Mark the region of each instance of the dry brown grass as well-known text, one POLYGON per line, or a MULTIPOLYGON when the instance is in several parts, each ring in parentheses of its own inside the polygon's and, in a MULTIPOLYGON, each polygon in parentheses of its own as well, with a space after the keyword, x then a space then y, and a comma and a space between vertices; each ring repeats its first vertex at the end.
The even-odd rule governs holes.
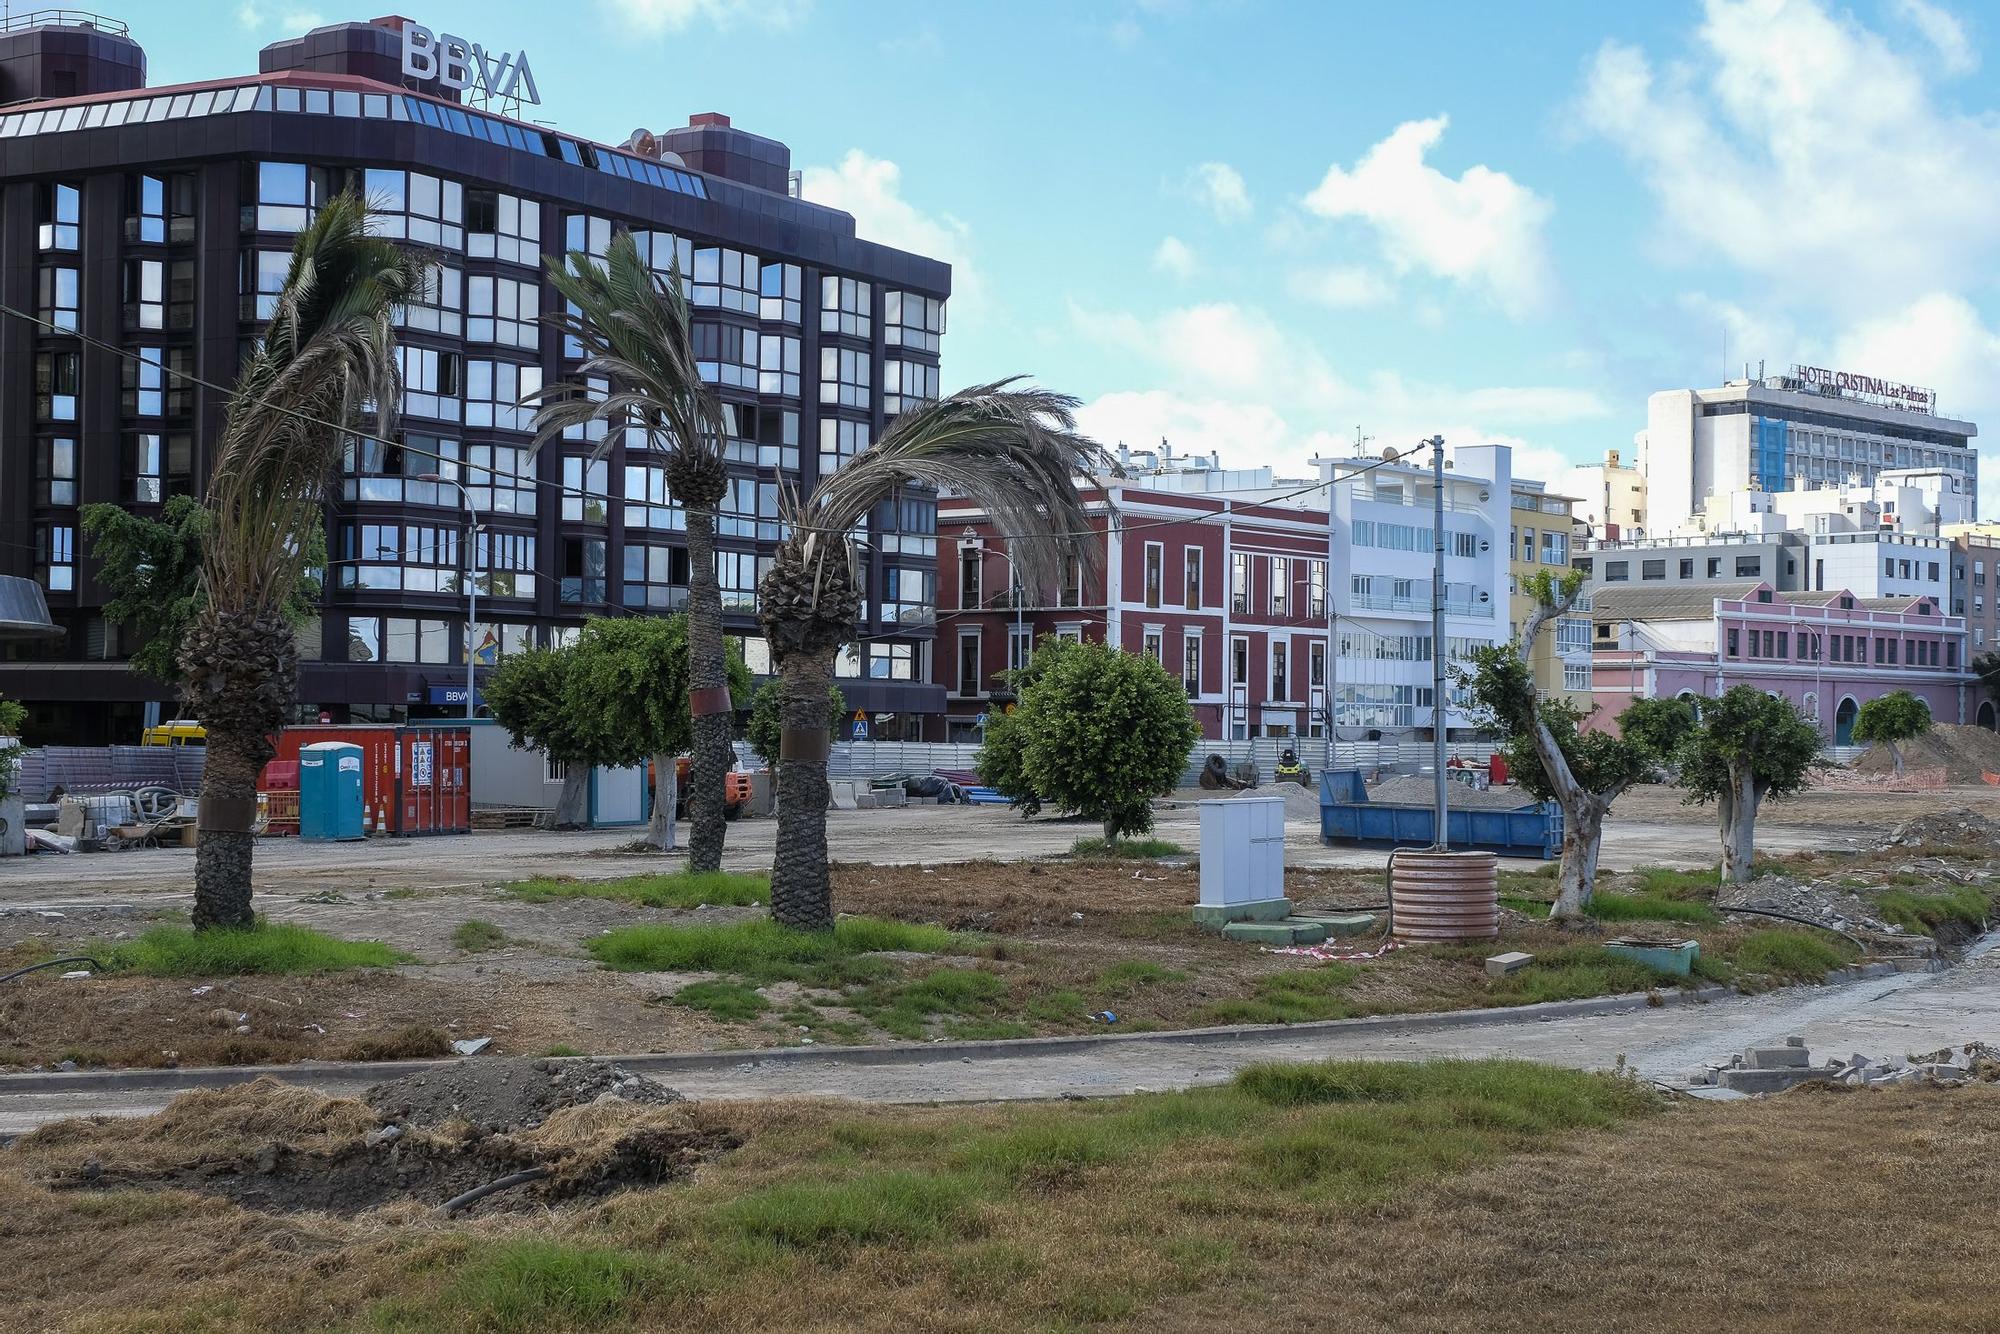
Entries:
MULTIPOLYGON (((745 1133, 746 1147, 704 1169, 694 1186, 640 1191, 544 1214, 443 1223, 432 1212, 397 1206, 350 1219, 262 1214, 186 1194, 46 1192, 0 1159, 0 1235, 9 1250, 9 1299, 22 1326, 103 1329, 197 1328, 987 1330, 1022 1328, 1476 1330, 1993 1329, 2000 1283, 1990 1252, 2000 1206, 2000 1089, 1791 1095, 1750 1104, 1684 1106, 1607 1130, 1524 1136, 1478 1099, 1453 1103, 1443 1122, 1415 1107, 1399 1122, 1429 1146, 1416 1174, 1372 1175, 1384 1123, 1360 1103, 1218 1119, 1115 1160, 1096 1160, 1069 1131, 1127 1113, 1125 1107, 874 1108, 804 1103, 563 1112, 539 1133, 554 1143, 594 1144, 638 1124, 702 1117, 745 1133), (934 1234, 792 1245, 727 1239, 730 1211, 793 1184, 918 1175, 946 1185, 975 1170, 966 1155, 1006 1153, 1010 1185, 982 1190, 934 1234), (591 1310, 499 1278, 526 1250, 530 1270, 549 1259, 603 1269, 613 1305, 591 1310), (1313 1135, 1330 1173, 1313 1181, 1271 1179, 1257 1146, 1313 1135)), ((1230 1110, 1199 1100, 1149 1104, 1189 1116, 1230 1110)))

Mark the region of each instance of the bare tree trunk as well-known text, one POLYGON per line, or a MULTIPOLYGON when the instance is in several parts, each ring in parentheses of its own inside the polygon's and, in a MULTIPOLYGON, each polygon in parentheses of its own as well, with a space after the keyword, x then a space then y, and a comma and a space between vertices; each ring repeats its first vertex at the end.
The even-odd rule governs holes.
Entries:
POLYGON ((689 507, 687 514, 690 566, 688 609, 688 667, 693 737, 689 803, 690 822, 689 869, 695 871, 720 870, 726 835, 724 788, 732 757, 730 744, 733 718, 727 695, 727 675, 720 590, 715 570, 715 514, 712 507, 689 507))
POLYGON ((1722 827, 1722 873, 1724 881, 1738 885, 1746 884, 1753 876, 1755 822, 1761 795, 1756 781, 1746 763, 1731 766, 1729 791, 1724 793, 1719 803, 1722 827))
POLYGON ((575 830, 584 828, 588 822, 588 788, 591 766, 574 762, 564 764, 564 776, 553 818, 554 827, 559 830, 575 830))
POLYGON ((1892 758, 1894 776, 1900 778, 1904 776, 1904 757, 1898 742, 1892 739, 1885 741, 1892 758))
POLYGON ((676 767, 674 756, 658 754, 651 758, 654 769, 654 800, 645 842, 662 852, 675 850, 676 767))
POLYGON ((1559 801, 1565 816, 1563 845, 1558 882, 1558 892, 1550 914, 1551 920, 1574 923, 1582 920, 1593 893, 1602 836, 1602 822, 1609 804, 1590 794, 1575 790, 1571 799, 1559 801))
POLYGON ((780 665, 781 699, 781 756, 778 773, 778 825, 771 884, 773 918, 786 926, 811 930, 829 928, 833 921, 826 833, 828 728, 827 714, 833 650, 795 650, 780 665))
POLYGON ((200 801, 204 825, 197 834, 193 925, 196 930, 215 928, 249 928, 255 920, 252 904, 252 870, 255 836, 248 828, 249 817, 254 817, 257 781, 263 762, 259 752, 268 752, 270 746, 260 734, 246 748, 241 737, 213 730, 208 732, 200 801), (212 820, 243 828, 208 827, 212 820), (243 819, 221 812, 249 813, 243 819))

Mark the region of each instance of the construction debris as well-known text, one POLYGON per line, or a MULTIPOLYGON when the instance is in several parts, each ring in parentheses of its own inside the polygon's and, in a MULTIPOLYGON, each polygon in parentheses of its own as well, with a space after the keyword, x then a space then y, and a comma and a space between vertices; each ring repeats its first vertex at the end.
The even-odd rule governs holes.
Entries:
POLYGON ((1524 968, 1533 961, 1535 956, 1529 953, 1514 951, 1487 958, 1484 964, 1486 974, 1491 977, 1502 977, 1524 968))
POLYGON ((1801 1037, 1793 1036, 1781 1047, 1751 1047, 1725 1065, 1708 1064, 1688 1072, 1684 1081, 1692 1090, 1721 1089, 1750 1097, 1779 1092, 1813 1081, 1855 1088, 1917 1085, 1956 1086, 1972 1082, 2000 1082, 2000 1050, 1978 1041, 1906 1058, 1870 1057, 1859 1053, 1815 1062, 1801 1037))
POLYGON ((1969 809, 1955 808, 1917 816, 1899 824, 1877 845, 1883 848, 1926 846, 1959 847, 1973 845, 1993 845, 2000 842, 2000 825, 1969 809))

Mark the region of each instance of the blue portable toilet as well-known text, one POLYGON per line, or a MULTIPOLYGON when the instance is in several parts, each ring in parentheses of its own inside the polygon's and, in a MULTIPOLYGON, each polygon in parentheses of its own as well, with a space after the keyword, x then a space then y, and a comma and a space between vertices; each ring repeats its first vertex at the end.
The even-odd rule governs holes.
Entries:
POLYGON ((299 828, 301 841, 342 841, 363 839, 364 806, 362 779, 363 750, 359 746, 344 742, 318 742, 299 748, 299 828))

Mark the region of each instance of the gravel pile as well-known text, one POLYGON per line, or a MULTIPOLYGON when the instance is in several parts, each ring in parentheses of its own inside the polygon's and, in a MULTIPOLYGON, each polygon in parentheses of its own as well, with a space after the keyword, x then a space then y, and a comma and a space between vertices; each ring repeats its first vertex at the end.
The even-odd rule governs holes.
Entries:
MULTIPOLYGON (((1891 936, 1907 934, 1902 927, 1883 921, 1869 902, 1855 894, 1828 884, 1805 883, 1782 876, 1765 874, 1744 885, 1723 884, 1715 897, 1718 907, 1740 907, 1783 913, 1837 929, 1891 936)), ((1770 925, 1750 919, 1751 925, 1770 925)))
MULTIPOLYGON (((1453 809, 1492 810, 1514 810, 1535 804, 1535 798, 1516 785, 1477 790, 1463 783, 1454 781, 1447 783, 1448 806, 1453 809)), ((1410 775, 1387 779, 1369 790, 1369 801, 1378 804, 1432 807, 1435 799, 1434 779, 1423 775, 1410 775)))
POLYGON ((560 1109, 609 1098, 649 1104, 680 1102, 683 1095, 661 1084, 609 1062, 589 1059, 496 1058, 478 1059, 381 1083, 368 1091, 364 1101, 385 1118, 431 1128, 457 1119, 489 1131, 534 1129, 560 1109))

